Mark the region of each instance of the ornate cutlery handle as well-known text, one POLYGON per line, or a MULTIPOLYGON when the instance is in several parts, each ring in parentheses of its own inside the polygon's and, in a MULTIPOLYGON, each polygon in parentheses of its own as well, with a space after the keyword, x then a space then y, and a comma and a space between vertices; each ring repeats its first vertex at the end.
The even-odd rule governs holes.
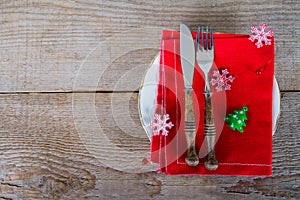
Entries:
POLYGON ((192 98, 193 94, 193 90, 192 88, 190 89, 186 89, 185 92, 185 133, 188 147, 188 151, 186 156, 185 161, 189 166, 194 166, 198 165, 199 161, 199 158, 197 154, 195 146, 196 132, 195 120, 194 111, 193 100, 192 98))
POLYGON ((218 162, 215 156, 214 148, 216 133, 214 120, 212 102, 212 92, 210 91, 208 91, 204 93, 205 99, 205 112, 204 127, 204 131, 205 139, 207 147, 208 153, 206 160, 204 164, 207 170, 216 170, 218 167, 218 162))

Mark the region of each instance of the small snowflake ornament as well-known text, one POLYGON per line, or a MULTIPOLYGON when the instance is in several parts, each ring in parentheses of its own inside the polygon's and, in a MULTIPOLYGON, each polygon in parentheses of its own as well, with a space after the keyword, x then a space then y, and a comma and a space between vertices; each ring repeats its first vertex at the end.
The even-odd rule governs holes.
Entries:
POLYGON ((228 83, 232 83, 234 79, 229 73, 227 69, 223 69, 225 70, 222 70, 222 75, 218 70, 214 70, 213 75, 213 77, 210 82, 214 87, 218 93, 224 89, 225 90, 231 90, 231 85, 228 83))
POLYGON ((162 133, 162 135, 167 136, 169 132, 167 129, 167 128, 170 129, 174 126, 172 123, 173 122, 166 122, 170 119, 168 114, 165 114, 162 116, 158 114, 156 114, 155 113, 154 118, 150 125, 152 127, 153 131, 153 135, 159 135, 161 131, 162 133))
POLYGON ((227 124, 228 122, 228 127, 233 130, 236 130, 242 133, 244 132, 243 126, 244 128, 246 125, 245 120, 247 120, 247 118, 246 114, 248 110, 248 108, 249 107, 245 106, 240 110, 235 110, 233 114, 228 114, 228 117, 224 119, 227 124))
POLYGON ((267 33, 266 31, 267 27, 266 23, 264 23, 260 25, 260 29, 259 31, 257 26, 252 26, 251 31, 251 32, 255 34, 250 35, 249 40, 253 42, 256 40, 258 41, 254 44, 258 47, 256 48, 261 48, 263 45, 263 41, 265 46, 266 45, 271 45, 271 39, 267 38, 269 37, 273 37, 274 32, 273 31, 271 28, 267 33))

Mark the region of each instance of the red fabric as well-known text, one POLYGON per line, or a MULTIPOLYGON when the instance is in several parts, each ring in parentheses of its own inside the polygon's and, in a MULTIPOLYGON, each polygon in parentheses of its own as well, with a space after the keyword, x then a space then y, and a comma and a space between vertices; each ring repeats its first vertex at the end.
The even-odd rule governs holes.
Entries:
MULTIPOLYGON (((231 90, 220 92, 216 92, 213 88, 213 104, 217 136, 215 148, 216 157, 219 162, 219 166, 217 170, 213 171, 206 170, 203 164, 205 160, 206 150, 203 131, 204 127, 204 99, 203 94, 204 86, 203 75, 199 67, 195 63, 195 71, 193 84, 194 92, 194 103, 197 132, 196 143, 197 152, 200 150, 200 164, 195 167, 190 167, 185 164, 184 160, 187 148, 184 130, 184 120, 181 115, 184 111, 184 89, 180 57, 180 51, 179 32, 175 31, 163 31, 160 56, 160 80, 158 88, 157 105, 156 112, 159 114, 169 114, 174 127, 169 132, 169 136, 152 136, 151 149, 151 161, 159 164, 158 172, 170 175, 233 175, 256 176, 270 176, 272 173, 272 93, 274 69, 274 40, 272 37, 272 45, 263 47, 258 49, 252 42, 248 40, 249 35, 225 34, 214 34, 215 48, 214 69, 228 69, 229 73, 236 79, 231 84, 231 90), (248 106, 248 108, 246 125, 244 133, 230 130, 224 121, 224 117, 236 110, 240 110, 244 106, 248 106)), ((195 40, 195 32, 193 36, 195 40)))

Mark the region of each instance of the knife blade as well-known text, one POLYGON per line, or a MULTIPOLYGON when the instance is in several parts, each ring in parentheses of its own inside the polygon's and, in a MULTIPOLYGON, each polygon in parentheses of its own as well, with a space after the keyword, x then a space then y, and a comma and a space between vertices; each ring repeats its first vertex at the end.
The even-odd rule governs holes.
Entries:
POLYGON ((194 75, 195 57, 195 50, 194 41, 190 30, 185 24, 181 24, 180 27, 180 53, 182 69, 184 80, 184 84, 185 88, 192 88, 193 79, 194 75))
POLYGON ((184 82, 185 102, 185 128, 185 132, 187 143, 188 148, 186 156, 185 161, 189 166, 196 166, 199 162, 199 158, 196 151, 195 145, 196 131, 194 111, 193 100, 193 89, 192 87, 194 75, 195 57, 195 50, 194 41, 190 29, 184 24, 180 24, 180 56, 184 82))

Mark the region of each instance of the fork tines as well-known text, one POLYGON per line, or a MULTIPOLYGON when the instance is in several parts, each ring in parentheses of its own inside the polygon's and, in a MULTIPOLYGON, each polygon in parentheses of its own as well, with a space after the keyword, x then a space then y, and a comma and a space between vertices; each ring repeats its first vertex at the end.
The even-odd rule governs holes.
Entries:
POLYGON ((204 27, 203 25, 200 29, 200 26, 198 26, 196 38, 196 45, 197 49, 204 50, 210 50, 212 49, 214 44, 213 37, 213 30, 211 24, 210 26, 206 26, 206 30, 204 33, 204 27), (205 38, 204 36, 205 34, 205 38))

